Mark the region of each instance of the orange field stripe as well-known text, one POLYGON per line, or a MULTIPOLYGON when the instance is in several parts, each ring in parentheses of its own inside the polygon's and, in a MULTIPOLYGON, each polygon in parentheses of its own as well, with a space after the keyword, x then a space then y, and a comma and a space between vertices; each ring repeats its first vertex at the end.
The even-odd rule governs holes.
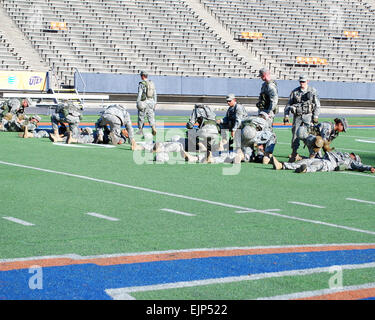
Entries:
POLYGON ((352 250, 375 249, 375 245, 346 245, 342 246, 338 245, 336 246, 317 246, 295 247, 273 248, 236 249, 229 249, 207 250, 178 251, 171 253, 163 253, 131 255, 126 256, 97 258, 81 259, 61 258, 39 259, 23 261, 18 261, 4 262, 0 263, 0 271, 6 271, 20 269, 25 269, 37 265, 41 267, 47 267, 62 266, 84 264, 95 264, 103 266, 108 265, 126 264, 150 262, 160 261, 183 260, 202 258, 249 255, 286 253, 307 252, 335 251, 346 250, 352 250))
POLYGON ((355 300, 364 299, 370 297, 375 297, 375 288, 370 288, 366 289, 363 289, 346 291, 322 295, 298 299, 294 299, 297 300, 355 300))

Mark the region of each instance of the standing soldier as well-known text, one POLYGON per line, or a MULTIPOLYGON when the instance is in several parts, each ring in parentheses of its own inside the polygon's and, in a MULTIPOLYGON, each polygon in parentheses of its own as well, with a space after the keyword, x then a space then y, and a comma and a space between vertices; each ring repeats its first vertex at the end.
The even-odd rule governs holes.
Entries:
POLYGON ((95 143, 103 143, 104 141, 105 130, 107 130, 107 125, 110 127, 109 132, 109 137, 111 144, 116 145, 121 143, 128 138, 133 148, 135 144, 133 129, 131 119, 129 113, 124 106, 115 104, 108 106, 105 110, 101 112, 101 116, 98 120, 95 125, 97 132, 97 138, 95 143), (128 133, 128 137, 123 137, 121 127, 122 129, 122 125, 126 127, 128 133))
POLYGON ((316 89, 308 85, 309 81, 305 75, 301 75, 299 78, 300 86, 293 90, 290 95, 289 100, 284 111, 284 124, 289 123, 289 116, 290 112, 294 115, 293 119, 292 134, 292 140, 291 145, 292 149, 292 153, 289 159, 289 163, 303 159, 298 154, 298 149, 300 145, 300 140, 297 135, 297 131, 301 126, 305 126, 308 130, 313 124, 317 124, 320 112, 320 101, 316 89))
POLYGON ((67 122, 69 126, 69 130, 72 134, 75 137, 79 135, 79 126, 82 115, 83 106, 79 104, 76 104, 72 101, 68 100, 58 104, 55 110, 55 112, 51 117, 53 133, 50 134, 50 139, 54 142, 59 142, 63 141, 59 134, 59 124, 64 127, 67 122))
POLYGON ((139 131, 136 133, 143 135, 143 129, 146 116, 149 123, 152 128, 152 133, 155 137, 156 133, 155 120, 155 109, 157 102, 157 95, 155 87, 154 82, 148 79, 148 75, 145 71, 141 71, 140 75, 142 80, 138 86, 137 108, 138 110, 138 125, 139 131))
POLYGON ((258 103, 256 105, 259 111, 260 112, 264 112, 268 114, 270 118, 272 123, 275 116, 278 112, 278 94, 277 85, 275 81, 271 79, 271 74, 269 70, 265 68, 259 70, 259 76, 263 81, 260 94, 258 103))
MULTIPOLYGON (((231 138, 232 142, 230 144, 232 143, 234 138, 237 131, 240 127, 243 119, 245 119, 248 115, 246 109, 242 105, 237 103, 236 95, 230 93, 226 98, 227 103, 229 107, 224 118, 217 121, 221 129, 225 129, 230 131, 231 138)), ((226 140, 226 134, 222 132, 223 139, 226 140)))

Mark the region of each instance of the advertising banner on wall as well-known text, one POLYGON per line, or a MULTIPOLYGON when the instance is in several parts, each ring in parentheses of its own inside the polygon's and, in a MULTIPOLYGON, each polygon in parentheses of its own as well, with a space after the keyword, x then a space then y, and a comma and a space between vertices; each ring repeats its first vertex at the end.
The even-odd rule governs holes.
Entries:
POLYGON ((0 71, 0 90, 16 90, 39 91, 46 91, 47 73, 45 72, 38 72, 16 71, 0 71))

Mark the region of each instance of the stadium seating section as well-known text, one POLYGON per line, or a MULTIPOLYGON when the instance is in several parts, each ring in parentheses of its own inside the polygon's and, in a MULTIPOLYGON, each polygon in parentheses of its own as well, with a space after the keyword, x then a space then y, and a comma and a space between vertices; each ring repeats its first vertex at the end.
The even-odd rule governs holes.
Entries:
MULTIPOLYGON (((258 70, 244 57, 239 55, 215 32, 215 28, 204 21, 189 6, 189 1, 182 0, 0 0, 0 4, 46 63, 54 70, 63 83, 73 85, 75 67, 81 72, 112 73, 137 73, 141 70, 146 70, 155 75, 200 76, 211 77, 256 78, 258 70)), ((207 10, 236 40, 248 39, 251 41, 239 41, 239 45, 245 46, 264 66, 272 67, 278 79, 296 79, 301 72, 316 80, 367 82, 375 81, 375 19, 373 8, 364 1, 344 0, 325 1, 321 0, 290 1, 280 0, 199 0, 203 11, 207 10)), ((30 68, 12 52, 11 41, 4 41, 0 32, 0 58, 3 70, 26 70, 30 68)))

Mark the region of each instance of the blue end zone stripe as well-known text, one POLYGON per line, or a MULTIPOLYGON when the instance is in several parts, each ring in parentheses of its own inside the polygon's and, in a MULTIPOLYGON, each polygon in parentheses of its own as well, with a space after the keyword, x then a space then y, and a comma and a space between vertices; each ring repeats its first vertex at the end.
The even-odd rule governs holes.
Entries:
POLYGON ((59 300, 70 299, 111 299, 104 291, 106 289, 139 286, 227 277, 286 271, 353 264, 371 263, 375 261, 375 249, 360 250, 317 252, 291 253, 205 258, 186 260, 164 261, 106 266, 101 266, 90 264, 43 268, 43 290, 29 290, 29 282, 33 274, 28 269, 0 272, 0 299, 22 300, 31 299, 55 299, 59 300))

